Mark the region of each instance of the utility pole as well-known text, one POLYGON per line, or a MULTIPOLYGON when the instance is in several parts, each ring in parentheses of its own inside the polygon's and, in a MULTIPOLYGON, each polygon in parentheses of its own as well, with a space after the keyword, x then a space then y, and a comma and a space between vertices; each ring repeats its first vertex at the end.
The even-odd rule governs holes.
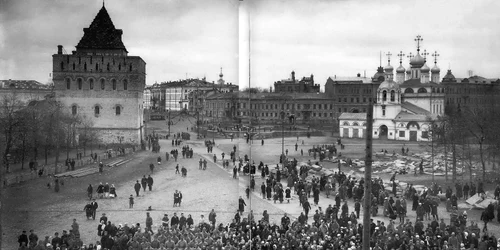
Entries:
POLYGON ((169 107, 168 114, 168 137, 170 137, 170 133, 171 119, 171 110, 169 107))
MULTIPOLYGON (((370 242, 371 234, 370 236, 371 212, 372 180, 371 180, 372 162, 372 158, 373 130, 373 102, 377 99, 375 98, 368 102, 366 133, 366 147, 365 151, 366 155, 365 162, 365 173, 364 177, 365 181, 364 188, 363 220, 363 236, 362 243, 363 245, 362 250, 370 250, 370 242)), ((372 87, 373 90, 373 84, 372 87)))

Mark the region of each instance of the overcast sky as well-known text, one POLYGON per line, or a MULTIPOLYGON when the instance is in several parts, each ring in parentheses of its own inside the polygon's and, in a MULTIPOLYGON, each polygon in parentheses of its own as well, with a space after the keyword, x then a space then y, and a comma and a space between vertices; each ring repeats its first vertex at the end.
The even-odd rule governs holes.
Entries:
MULTIPOLYGON (((297 78, 314 74, 316 82, 323 85, 329 76, 354 76, 365 71, 368 76, 372 76, 379 64, 379 53, 393 53, 391 64, 397 67, 399 60, 395 55, 401 51, 405 54, 416 53, 415 35, 422 35, 422 50, 439 53, 438 64, 442 70, 441 78, 450 65, 455 77, 466 77, 468 70, 473 70, 475 74, 491 78, 500 78, 500 16, 496 13, 500 8, 500 0, 428 0, 410 1, 392 0, 376 1, 286 0, 252 0, 244 11, 250 12, 252 86, 268 88, 276 81, 289 77, 291 71, 295 70, 297 78)), ((123 30, 123 41, 130 54, 140 56, 147 62, 147 84, 184 78, 206 76, 209 81, 217 80, 220 67, 223 67, 225 81, 237 83, 245 79, 245 72, 238 68, 239 41, 238 32, 244 32, 238 22, 246 19, 238 9, 239 2, 235 0, 106 0, 106 7, 116 27, 123 30), (239 80, 237 72, 243 72, 239 80)), ((0 0, 0 79, 31 79, 46 82, 52 69, 51 57, 61 43, 69 54, 83 36, 83 27, 88 27, 102 5, 102 1, 22 0, 0 0)), ((408 58, 404 57, 403 66, 408 68, 408 58)), ((428 64, 431 68, 434 60, 429 57, 428 64)), ((387 59, 384 55, 383 65, 387 65, 387 59)))

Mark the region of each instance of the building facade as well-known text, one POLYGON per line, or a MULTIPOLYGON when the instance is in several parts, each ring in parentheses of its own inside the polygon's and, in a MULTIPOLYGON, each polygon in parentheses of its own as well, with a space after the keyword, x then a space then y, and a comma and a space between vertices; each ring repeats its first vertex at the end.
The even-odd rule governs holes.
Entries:
POLYGON ((342 113, 348 112, 351 113, 358 113, 362 112, 366 113, 368 105, 375 97, 376 90, 381 83, 377 81, 373 81, 369 78, 361 77, 359 73, 356 77, 340 77, 334 76, 328 78, 325 84, 325 94, 331 98, 336 107, 336 113, 337 117, 342 113))
POLYGON ((462 110, 466 108, 475 109, 492 106, 498 108, 500 104, 500 79, 485 78, 477 75, 466 78, 456 78, 452 73, 449 69, 442 82, 445 88, 445 110, 446 114, 450 115, 459 110, 462 110))
POLYGON ((98 131, 98 135, 102 143, 127 143, 136 144, 140 143, 143 135, 143 98, 146 76, 146 64, 142 58, 137 56, 129 56, 127 50, 122 41, 122 30, 116 29, 104 5, 98 13, 88 28, 84 28, 84 34, 74 51, 70 54, 63 54, 62 45, 58 46, 57 54, 53 54, 53 77, 56 99, 66 106, 72 114, 93 120, 93 128, 98 131))
POLYGON ((158 111, 178 111, 185 110, 193 113, 199 106, 203 105, 205 96, 212 92, 225 93, 239 91, 239 86, 231 83, 226 83, 223 77, 222 68, 217 82, 208 82, 205 78, 201 79, 190 79, 168 82, 156 83, 150 87, 146 88, 151 92, 151 109, 154 109, 158 111))

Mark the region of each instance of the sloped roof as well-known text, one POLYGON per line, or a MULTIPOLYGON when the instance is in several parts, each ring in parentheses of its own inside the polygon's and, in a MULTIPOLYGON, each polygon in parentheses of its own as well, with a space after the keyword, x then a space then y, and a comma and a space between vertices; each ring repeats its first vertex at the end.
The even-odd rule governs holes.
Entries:
POLYGON ((339 116, 339 120, 366 120, 367 113, 349 113, 345 112, 347 113, 343 113, 339 116))
POLYGON ((429 118, 433 118, 433 116, 424 115, 420 114, 412 114, 406 111, 402 111, 393 119, 396 121, 428 121, 429 118))
POLYGON ((0 80, 0 88, 5 88, 26 89, 44 89, 48 90, 52 87, 34 80, 0 80))
POLYGON ((408 80, 407 80, 402 83, 401 82, 401 87, 422 87, 434 85, 439 85, 436 83, 431 81, 428 83, 421 83, 420 79, 410 79, 408 80))
POLYGON ((407 102, 403 102, 401 105, 402 108, 405 109, 414 114, 424 115, 428 115, 431 114, 430 112, 426 110, 411 103, 407 102))
POLYGON ((76 47, 78 51, 78 49, 122 49, 128 52, 125 47, 122 41, 121 37, 123 33, 121 29, 116 29, 105 7, 103 6, 98 13, 89 27, 90 28, 84 28, 84 34, 80 41, 76 47))
POLYGON ((350 84, 357 83, 372 83, 372 79, 368 77, 356 77, 358 76, 352 77, 346 77, 330 76, 328 79, 338 84, 347 84, 352 83, 350 84))

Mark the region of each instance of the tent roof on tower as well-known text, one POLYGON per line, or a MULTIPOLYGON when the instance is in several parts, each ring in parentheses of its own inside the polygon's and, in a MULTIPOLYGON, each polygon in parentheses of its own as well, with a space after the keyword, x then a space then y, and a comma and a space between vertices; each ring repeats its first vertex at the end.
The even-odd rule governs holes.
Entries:
POLYGON ((343 113, 339 116, 339 120, 366 120, 366 117, 367 113, 343 113))
POLYGON ((80 41, 76 47, 78 51, 78 49, 112 49, 114 50, 119 49, 128 52, 125 47, 122 41, 122 37, 123 31, 120 29, 116 29, 105 7, 103 6, 95 17, 93 21, 89 27, 84 29, 84 34, 80 41))
POLYGON ((430 112, 414 104, 407 102, 403 102, 401 105, 402 109, 405 110, 406 110, 414 114, 429 115, 430 113, 430 112))

